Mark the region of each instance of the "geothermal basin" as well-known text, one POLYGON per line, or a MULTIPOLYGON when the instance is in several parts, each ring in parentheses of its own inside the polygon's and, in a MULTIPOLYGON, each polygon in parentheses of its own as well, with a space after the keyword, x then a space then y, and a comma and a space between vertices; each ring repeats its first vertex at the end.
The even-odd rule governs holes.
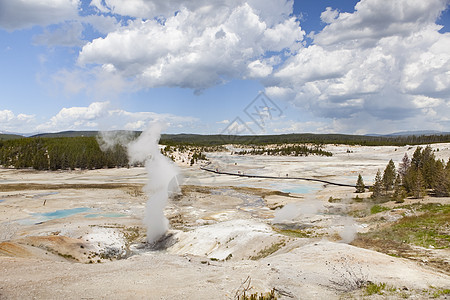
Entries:
MULTIPOLYGON (((41 299, 122 298, 153 299, 229 299, 242 292, 242 283, 250 278, 249 292, 267 292, 275 288, 280 299, 364 297, 364 292, 356 282, 390 283, 398 292, 392 292, 392 298, 401 298, 403 293, 407 296, 426 297, 423 291, 440 291, 449 288, 450 274, 423 261, 402 258, 351 245, 356 235, 401 217, 393 211, 380 213, 378 217, 360 217, 350 212, 363 210, 364 203, 353 203, 354 188, 328 185, 308 181, 278 180, 221 175, 203 171, 197 163, 193 166, 180 165, 180 171, 184 178, 180 193, 170 198, 163 212, 168 221, 171 243, 159 250, 145 250, 147 227, 143 223, 148 196, 143 192, 148 170, 141 168, 54 172, 40 172, 29 170, 0 169, 0 299, 37 298, 41 299)), ((361 172, 367 185, 371 183, 377 170, 383 169, 391 157, 397 164, 406 152, 411 156, 414 148, 398 147, 326 146, 332 157, 299 157, 233 156, 230 152, 208 153, 209 165, 221 170, 261 175, 317 178, 353 185, 361 172)), ((445 264, 450 258, 448 249, 416 249, 445 264)), ((435 153, 445 158, 450 156, 450 144, 437 144, 441 151, 435 153)), ((426 198, 420 201, 448 204, 448 198, 426 198)), ((361 197, 369 197, 370 193, 362 193, 361 197)), ((409 198, 404 205, 416 201, 409 198)))

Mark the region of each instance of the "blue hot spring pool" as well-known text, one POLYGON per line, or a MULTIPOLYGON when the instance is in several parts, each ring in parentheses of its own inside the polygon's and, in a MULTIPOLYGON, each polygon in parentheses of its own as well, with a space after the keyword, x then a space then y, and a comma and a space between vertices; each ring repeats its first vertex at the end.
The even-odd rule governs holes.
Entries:
POLYGON ((281 183, 277 184, 272 184, 270 185, 272 189, 278 190, 285 193, 306 194, 313 192, 319 189, 320 185, 307 185, 288 183, 281 183))
POLYGON ((284 182, 274 181, 276 182, 268 183, 267 185, 263 186, 260 184, 241 184, 237 186, 244 187, 250 187, 261 188, 261 187, 277 191, 280 191, 285 193, 306 194, 314 192, 320 189, 322 185, 318 184, 307 184, 284 182))
POLYGON ((25 219, 20 220, 17 222, 22 225, 26 225, 39 224, 47 221, 52 220, 63 218, 82 213, 91 211, 93 210, 92 208, 84 207, 80 207, 76 208, 66 209, 61 210, 57 210, 52 212, 42 213, 32 213, 30 217, 25 219))

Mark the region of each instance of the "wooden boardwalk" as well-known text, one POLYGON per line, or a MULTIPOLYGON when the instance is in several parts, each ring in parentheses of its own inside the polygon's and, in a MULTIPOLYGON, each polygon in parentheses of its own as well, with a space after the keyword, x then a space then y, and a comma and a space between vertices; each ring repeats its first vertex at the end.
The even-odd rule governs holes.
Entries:
MULTIPOLYGON (((312 178, 296 177, 284 176, 286 177, 280 176, 255 175, 239 173, 235 173, 216 170, 210 169, 204 167, 200 167, 200 169, 217 174, 234 176, 252 178, 274 179, 279 180, 300 180, 316 182, 338 186, 347 187, 351 187, 356 188, 356 186, 354 185, 339 183, 318 179, 312 178)), ((366 186, 367 189, 370 186, 366 186)))

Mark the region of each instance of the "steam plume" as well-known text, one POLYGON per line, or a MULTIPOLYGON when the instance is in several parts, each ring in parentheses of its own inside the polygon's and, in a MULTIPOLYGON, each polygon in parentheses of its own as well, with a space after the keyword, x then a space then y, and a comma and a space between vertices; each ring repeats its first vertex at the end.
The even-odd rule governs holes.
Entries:
POLYGON ((134 137, 134 133, 131 131, 125 131, 119 130, 121 131, 101 131, 97 137, 97 140, 101 150, 106 151, 113 148, 114 146, 118 145, 127 146, 134 137))
POLYGON ((146 206, 144 223, 147 227, 147 241, 151 243, 155 242, 167 232, 169 223, 167 219, 164 215, 164 209, 167 204, 169 196, 178 191, 178 182, 176 177, 179 173, 178 167, 166 157, 161 154, 158 144, 160 137, 160 133, 163 128, 162 124, 158 123, 152 123, 140 136, 139 138, 129 144, 128 151, 131 163, 138 162, 144 162, 148 175, 148 180, 145 187, 145 191, 149 197, 146 206))
POLYGON ((342 230, 338 233, 341 237, 341 242, 345 243, 349 243, 353 241, 356 237, 357 233, 357 226, 353 218, 352 217, 348 217, 344 219, 343 224, 342 230))
POLYGON ((274 224, 278 223, 289 222, 294 221, 301 216, 308 215, 313 215, 318 213, 323 210, 323 204, 311 198, 312 199, 305 199, 305 201, 298 203, 290 203, 275 212, 275 216, 272 222, 274 224))

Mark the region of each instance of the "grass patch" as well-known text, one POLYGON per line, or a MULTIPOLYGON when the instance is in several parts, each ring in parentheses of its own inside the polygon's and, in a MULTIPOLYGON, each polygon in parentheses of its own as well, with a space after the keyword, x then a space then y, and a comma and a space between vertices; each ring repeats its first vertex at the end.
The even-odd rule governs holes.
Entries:
POLYGON ((200 193, 206 194, 210 195, 212 191, 223 190, 233 190, 240 193, 246 193, 259 196, 264 199, 265 197, 277 195, 275 196, 283 196, 293 198, 299 198, 294 196, 289 193, 261 188, 247 187, 226 186, 216 187, 210 187, 191 185, 186 185, 181 187, 181 193, 184 195, 195 192, 200 193))
POLYGON ((383 295, 385 290, 391 293, 396 291, 397 290, 395 287, 391 286, 389 286, 385 283, 378 283, 378 284, 370 282, 366 287, 365 290, 365 294, 368 296, 376 294, 381 295, 383 295))
POLYGON ((359 195, 355 195, 357 196, 351 199, 355 202, 358 203, 359 203, 363 202, 364 198, 359 197, 359 195))
POLYGON ((310 238, 317 237, 317 235, 312 230, 292 229, 281 229, 276 227, 272 227, 273 230, 280 234, 285 235, 290 237, 305 238, 310 238))
POLYGON ((74 260, 78 261, 73 255, 69 254, 64 254, 59 252, 56 254, 68 260, 74 260))
POLYGON ((384 232, 391 239, 417 245, 428 248, 432 246, 440 249, 449 248, 450 242, 450 236, 448 232, 450 225, 450 214, 445 215, 441 214, 425 213, 424 215, 418 216, 405 217, 391 227, 391 232, 384 232))
POLYGON ((329 203, 339 203, 341 202, 341 198, 333 198, 331 195, 328 200, 329 203))
POLYGON ((348 212, 348 215, 355 218, 363 218, 369 215, 370 212, 368 208, 364 209, 355 209, 348 212))
MULTIPOLYGON (((427 289, 413 289, 397 288, 391 285, 384 283, 376 283, 368 282, 362 290, 362 294, 354 293, 357 299, 361 298, 365 300, 367 296, 370 296, 366 299, 402 299, 433 299, 437 298, 442 299, 446 299, 446 295, 450 295, 450 289, 442 288, 438 288, 431 286, 427 289), (373 295, 380 295, 383 297, 375 296, 373 295)), ((349 299, 355 299, 351 294, 347 294, 349 299)))
MULTIPOLYGON (((264 293, 250 293, 250 291, 253 287, 251 285, 251 279, 249 275, 241 284, 240 286, 237 290, 233 298, 233 299, 238 300, 276 300, 277 298, 276 294, 277 290, 274 288, 268 292, 263 294, 264 293)), ((289 292, 289 296, 293 297, 289 292)))
POLYGON ((140 232, 139 227, 135 226, 137 227, 127 227, 123 228, 122 232, 124 236, 126 241, 126 245, 128 246, 130 245, 137 240, 140 236, 140 232))
POLYGON ((424 204, 420 203, 412 203, 414 204, 398 206, 397 208, 401 208, 406 209, 413 211, 423 212, 438 213, 450 213, 450 205, 443 205, 439 203, 428 203, 424 204))
POLYGON ((428 248, 432 246, 440 249, 449 248, 450 242, 450 237, 449 233, 450 229, 450 205, 442 205, 438 206, 427 206, 422 209, 427 211, 423 214, 412 216, 408 216, 401 219, 396 222, 389 227, 375 232, 370 232, 365 235, 367 237, 385 240, 390 240, 399 243, 403 243, 412 244, 428 248))
POLYGON ((380 213, 381 212, 390 210, 391 209, 380 205, 375 205, 371 207, 370 212, 372 214, 380 213))
POLYGON ((432 291, 432 297, 434 298, 438 298, 444 295, 450 295, 450 289, 434 289, 434 291, 432 291))
POLYGON ((142 189, 142 186, 129 186, 125 188, 126 193, 133 197, 139 197, 144 195, 144 193, 142 189))
POLYGON ((259 251, 255 256, 251 256, 250 259, 253 260, 258 260, 266 257, 274 253, 286 245, 285 241, 283 240, 281 241, 273 244, 259 251))
POLYGON ((278 299, 276 295, 275 294, 275 289, 272 289, 271 291, 264 294, 262 293, 258 294, 257 292, 252 294, 248 295, 245 293, 238 298, 240 300, 274 300, 278 299))
POLYGON ((384 293, 382 292, 386 287, 386 283, 380 283, 378 284, 374 283, 370 283, 366 286, 365 293, 365 294, 370 296, 371 295, 377 294, 381 295, 384 293))
POLYGON ((415 215, 405 217, 391 224, 387 224, 379 229, 361 234, 351 243, 356 246, 371 249, 394 256, 402 257, 421 261, 425 258, 426 264, 434 267, 446 273, 450 274, 450 264, 444 260, 431 256, 425 251, 412 247, 411 245, 427 248, 446 249, 450 248, 450 205, 430 204, 423 205, 419 203, 401 207, 416 213, 415 215))

